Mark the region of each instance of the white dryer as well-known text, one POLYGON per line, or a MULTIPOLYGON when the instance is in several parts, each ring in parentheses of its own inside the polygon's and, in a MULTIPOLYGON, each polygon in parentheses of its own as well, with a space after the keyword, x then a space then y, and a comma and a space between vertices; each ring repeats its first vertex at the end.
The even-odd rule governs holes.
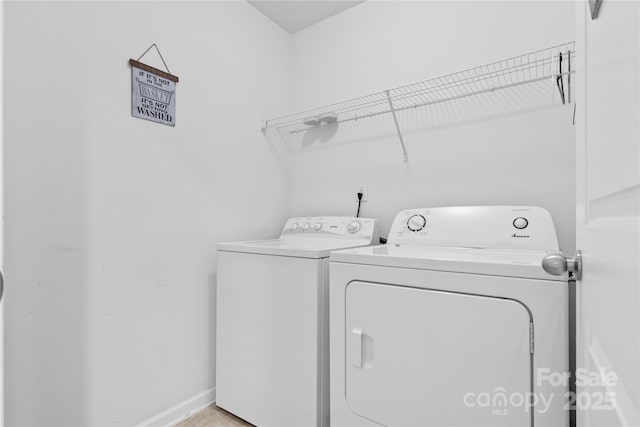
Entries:
POLYGON ((329 254, 331 250, 370 245, 378 239, 376 221, 371 219, 344 217, 289 218, 279 239, 243 242, 223 243, 218 246, 216 356, 216 405, 258 426, 327 426, 329 413, 328 316, 329 254))
POLYGON ((396 216, 386 245, 338 251, 331 254, 330 281, 331 426, 536 426, 563 427, 569 424, 568 397, 568 276, 549 276, 541 266, 543 256, 559 250, 555 229, 549 213, 541 207, 455 207, 406 210, 396 216))

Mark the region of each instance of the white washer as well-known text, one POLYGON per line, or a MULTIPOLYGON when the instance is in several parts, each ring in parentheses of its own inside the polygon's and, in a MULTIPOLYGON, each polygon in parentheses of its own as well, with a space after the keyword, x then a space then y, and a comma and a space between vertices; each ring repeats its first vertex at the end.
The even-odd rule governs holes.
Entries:
POLYGON ((216 404, 257 426, 324 426, 328 424, 329 371, 328 366, 328 306, 329 254, 331 250, 369 245, 378 239, 376 221, 372 219, 344 217, 289 218, 279 239, 244 242, 218 244, 216 363, 216 404))
POLYGON ((567 401, 568 381, 560 378, 568 372, 568 276, 550 276, 541 267, 542 258, 549 252, 559 252, 553 220, 543 208, 491 206, 418 209, 403 211, 396 216, 386 245, 332 252, 330 260, 330 308, 331 426, 536 426, 563 427, 569 424, 569 411, 564 408, 567 401), (532 409, 526 402, 537 403, 532 409))

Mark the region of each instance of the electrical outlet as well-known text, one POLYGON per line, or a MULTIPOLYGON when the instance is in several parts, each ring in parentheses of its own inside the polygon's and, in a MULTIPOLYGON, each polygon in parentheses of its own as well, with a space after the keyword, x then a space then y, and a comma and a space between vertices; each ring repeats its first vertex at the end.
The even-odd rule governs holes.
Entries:
POLYGON ((361 201, 365 203, 368 199, 368 189, 367 182, 362 181, 357 183, 356 187, 355 196, 355 200, 358 201, 357 194, 358 193, 362 193, 363 195, 361 201))

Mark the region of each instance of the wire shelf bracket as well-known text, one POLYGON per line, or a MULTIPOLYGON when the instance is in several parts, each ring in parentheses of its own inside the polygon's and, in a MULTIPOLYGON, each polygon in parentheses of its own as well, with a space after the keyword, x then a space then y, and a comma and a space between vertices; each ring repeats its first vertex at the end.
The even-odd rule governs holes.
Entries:
POLYGON ((441 103, 551 79, 556 85, 560 99, 563 104, 572 103, 571 85, 572 81, 571 75, 575 73, 571 63, 575 61, 575 41, 562 44, 420 82, 309 110, 273 119, 263 121, 262 130, 266 137, 277 136, 287 144, 294 135, 333 123, 341 124, 388 114, 392 115, 403 154, 403 161, 408 162, 408 156, 397 112, 441 103))
POLYGON ((403 159, 405 163, 408 162, 408 156, 400 127, 398 123, 396 112, 393 103, 389 90, 385 91, 387 96, 391 113, 393 117, 395 126, 398 134, 399 139, 403 153, 403 159))

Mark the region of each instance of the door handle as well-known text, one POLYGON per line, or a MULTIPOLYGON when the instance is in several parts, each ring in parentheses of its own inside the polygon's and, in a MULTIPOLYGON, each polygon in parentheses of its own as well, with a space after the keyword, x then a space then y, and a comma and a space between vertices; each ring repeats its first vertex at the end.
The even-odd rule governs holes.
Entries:
POLYGON ((4 280, 3 275, 1 270, 0 273, 0 302, 2 301, 4 288, 4 280))
POLYGON ((581 251, 577 251, 575 257, 566 257, 561 253, 552 253, 545 256, 542 261, 542 268, 548 273, 552 275, 562 275, 568 271, 570 275, 577 280, 582 280, 582 256, 581 251))
POLYGON ((349 344, 350 362, 353 366, 358 368, 362 368, 362 345, 363 333, 362 329, 358 328, 352 328, 349 339, 349 344))

